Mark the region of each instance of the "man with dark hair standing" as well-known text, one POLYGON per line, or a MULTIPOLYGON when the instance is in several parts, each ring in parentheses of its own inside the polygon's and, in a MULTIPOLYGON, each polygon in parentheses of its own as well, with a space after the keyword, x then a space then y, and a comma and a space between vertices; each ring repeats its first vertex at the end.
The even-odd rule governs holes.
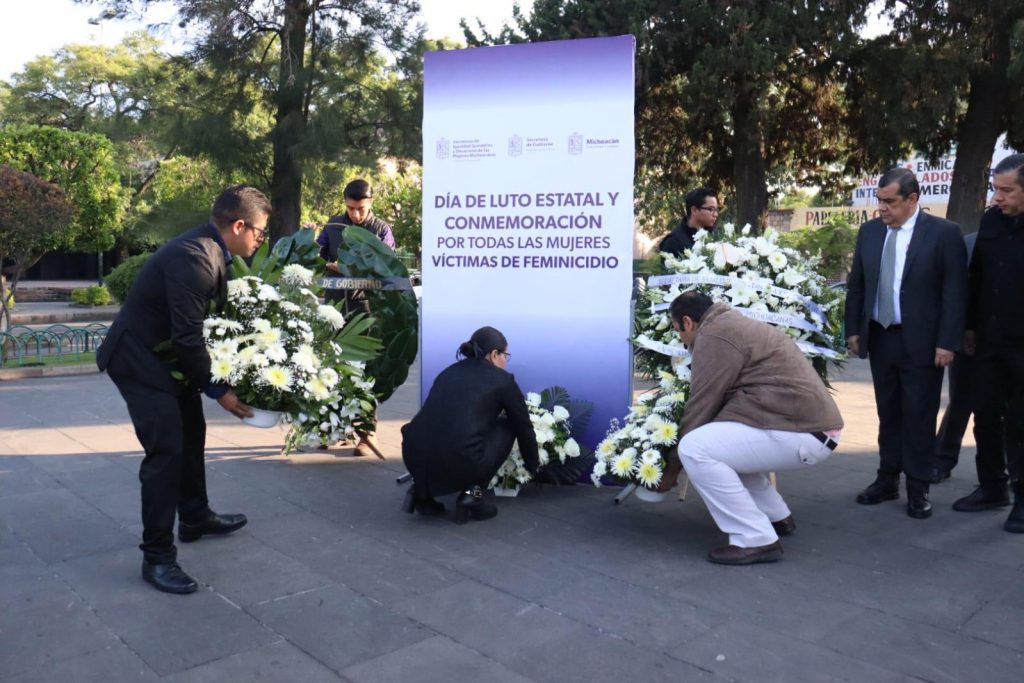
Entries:
POLYGON ((976 463, 979 485, 975 492, 954 502, 955 511, 970 512, 1009 506, 1008 478, 1016 500, 1003 528, 1013 533, 1024 533, 1024 464, 1019 443, 1006 443, 1004 461, 1004 431, 1007 439, 1019 441, 1022 421, 1021 402, 1024 397, 1024 240, 1024 154, 1014 154, 1003 159, 993 170, 994 204, 982 217, 970 268, 965 351, 975 354, 975 380, 974 407, 977 450, 976 463))
POLYGON ((899 474, 906 474, 907 515, 921 520, 933 514, 928 495, 934 464, 935 425, 941 397, 943 370, 961 347, 966 300, 966 251, 958 225, 922 212, 918 204, 920 189, 915 175, 906 168, 893 168, 882 174, 876 191, 880 216, 860 226, 847 287, 845 319, 848 346, 852 354, 869 358, 879 420, 880 464, 876 480, 856 497, 859 504, 872 505, 899 498, 899 474))
MULTIPOLYGON (((338 250, 343 243, 342 235, 344 230, 351 226, 358 226, 372 233, 384 244, 394 251, 396 246, 391 225, 382 220, 372 213, 373 192, 370 184, 362 179, 356 179, 347 184, 343 192, 347 213, 331 217, 316 241, 321 246, 320 255, 326 262, 327 274, 337 276, 339 272, 337 261, 338 250)), ((325 299, 330 302, 342 301, 345 314, 349 315, 362 312, 368 314, 370 310, 365 291, 361 290, 335 290, 327 289, 325 293, 325 299)), ((365 456, 377 453, 373 433, 361 434, 354 451, 357 456, 365 456)))
POLYGON ((250 186, 234 186, 219 194, 213 206, 210 223, 185 233, 164 245, 143 266, 97 355, 98 369, 107 371, 126 402, 137 437, 146 452, 138 474, 142 485, 143 553, 142 578, 161 591, 181 594, 194 592, 199 585, 177 565, 173 529, 176 512, 179 520, 178 535, 182 542, 196 541, 204 535, 230 533, 247 524, 244 514, 217 514, 210 509, 206 489, 204 454, 206 427, 200 391, 214 399, 239 419, 253 414, 229 386, 212 383, 202 327, 211 303, 224 303, 229 263, 233 256, 250 257, 265 238, 271 205, 264 195, 250 186), (171 373, 184 378, 178 382, 171 373))
POLYGON ((711 550, 707 559, 718 564, 743 565, 780 560, 783 551, 778 536, 794 533, 796 525, 788 507, 769 479, 768 472, 801 469, 827 459, 837 445, 843 423, 839 410, 811 363, 783 330, 746 317, 723 303, 713 303, 705 293, 689 291, 674 299, 669 312, 675 329, 692 354, 690 393, 685 404, 678 446, 679 461, 667 465, 662 482, 663 490, 674 484, 682 464, 719 528, 729 535, 729 545, 711 550))
MULTIPOLYGON (((321 246, 320 255, 327 263, 328 275, 338 275, 337 256, 338 250, 342 244, 342 234, 347 227, 356 225, 372 233, 385 245, 394 250, 396 245, 391 225, 374 215, 372 211, 373 193, 369 183, 361 178, 350 182, 344 189, 345 213, 331 217, 318 237, 316 242, 321 246)), ((359 312, 369 312, 364 293, 360 292, 349 295, 347 290, 326 290, 325 298, 330 301, 344 301, 346 313, 359 312)))
POLYGON ((686 217, 672 232, 663 239, 658 250, 663 253, 670 253, 678 257, 694 246, 694 235, 701 229, 711 231, 716 225, 720 210, 716 194, 707 188, 698 188, 689 192, 685 197, 684 202, 686 217))

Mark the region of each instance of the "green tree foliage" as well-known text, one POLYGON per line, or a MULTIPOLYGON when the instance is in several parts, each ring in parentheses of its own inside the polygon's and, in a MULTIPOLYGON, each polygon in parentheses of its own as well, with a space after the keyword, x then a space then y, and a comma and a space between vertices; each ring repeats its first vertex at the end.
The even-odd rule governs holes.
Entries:
MULTIPOLYGON (((415 140, 419 117, 404 71, 416 63, 403 58, 413 47, 421 29, 412 22, 418 7, 414 0, 359 0, 344 3, 310 0, 170 0, 177 7, 179 24, 193 37, 192 48, 185 59, 197 74, 194 83, 181 97, 197 105, 181 125, 190 132, 188 154, 203 153, 221 163, 233 163, 241 157, 251 160, 270 159, 267 181, 274 207, 271 223, 271 239, 296 231, 300 222, 304 167, 308 161, 364 153, 372 157, 384 148, 392 151, 415 140), (384 56, 389 51, 398 57, 393 60, 384 56)), ((163 0, 77 0, 104 7, 104 18, 118 18, 163 0)))
POLYGON ((529 20, 516 13, 514 28, 506 27, 494 37, 483 31, 480 39, 464 25, 470 44, 546 40, 630 33, 637 37, 636 90, 637 174, 656 186, 682 188, 702 184, 734 195, 733 216, 738 224, 762 225, 772 185, 838 183, 844 170, 849 143, 843 123, 843 93, 836 76, 844 54, 857 40, 856 30, 863 24, 868 0, 842 0, 831 3, 687 0, 639 0, 627 3, 610 0, 536 0, 529 20))
POLYGON ((781 245, 795 248, 808 257, 820 259, 817 270, 832 281, 845 279, 851 266, 858 228, 841 215, 834 215, 829 217, 823 225, 816 227, 808 227, 781 234, 779 240, 781 245))
POLYGON ((71 132, 43 126, 11 125, 0 129, 0 162, 36 176, 61 188, 74 206, 74 217, 66 229, 52 235, 45 245, 40 245, 33 258, 37 259, 48 251, 59 249, 87 252, 103 251, 112 248, 116 235, 121 231, 125 197, 115 165, 113 145, 102 135, 71 132))
POLYGON ((857 165, 879 171, 910 155, 913 148, 936 158, 955 148, 956 155, 947 216, 968 232, 975 231, 983 211, 988 184, 987 171, 998 136, 1005 132, 1012 147, 1024 148, 1024 117, 1020 116, 1024 102, 1024 4, 1017 0, 899 0, 885 1, 894 29, 867 43, 850 57, 844 76, 848 83, 848 125, 859 143, 857 165))
POLYGON ((104 279, 104 284, 116 301, 124 303, 130 290, 143 266, 152 254, 152 252, 148 252, 129 257, 111 271, 104 279))
POLYGON ((125 246, 137 247, 146 238, 136 239, 135 230, 139 217, 153 208, 146 195, 159 170, 161 161, 174 154, 179 147, 179 122, 189 103, 180 100, 176 94, 190 82, 193 74, 177 67, 161 50, 161 43, 144 31, 131 34, 116 46, 66 45, 49 56, 41 56, 29 62, 11 79, 9 104, 3 113, 3 122, 43 125, 71 131, 101 134, 112 141, 118 173, 130 199, 125 218, 125 246))
MULTIPOLYGON (((55 184, 47 182, 31 174, 0 164, 0 266, 8 260, 14 262, 12 292, 16 289, 18 276, 35 255, 46 250, 73 220, 74 208, 63 190, 55 184)), ((9 318, 7 297, 2 295, 7 291, 2 267, 0 270, 0 326, 9 318)))

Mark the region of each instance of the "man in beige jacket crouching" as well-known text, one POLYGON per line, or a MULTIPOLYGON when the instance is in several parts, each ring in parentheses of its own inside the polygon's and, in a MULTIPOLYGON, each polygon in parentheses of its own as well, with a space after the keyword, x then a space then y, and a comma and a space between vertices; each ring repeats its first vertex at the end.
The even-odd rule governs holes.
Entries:
POLYGON ((777 537, 792 533, 796 527, 789 509, 769 480, 768 473, 802 468, 825 460, 836 447, 843 422, 838 409, 829 392, 793 339, 776 327, 749 318, 699 292, 685 292, 672 302, 670 312, 674 327, 691 352, 691 386, 680 430, 679 461, 666 468, 663 486, 672 486, 683 466, 719 528, 729 535, 729 545, 711 550, 708 560, 722 564, 750 564, 780 560, 783 549, 777 537))

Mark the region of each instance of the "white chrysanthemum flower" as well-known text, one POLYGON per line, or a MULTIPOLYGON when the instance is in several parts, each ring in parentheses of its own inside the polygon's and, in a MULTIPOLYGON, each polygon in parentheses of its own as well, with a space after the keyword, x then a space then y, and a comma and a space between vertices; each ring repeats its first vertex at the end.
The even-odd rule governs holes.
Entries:
POLYGON ((302 307, 290 301, 286 300, 282 300, 279 305, 282 310, 287 313, 298 313, 302 311, 302 307))
POLYGON ((311 373, 316 372, 320 362, 313 348, 308 344, 301 344, 292 355, 291 360, 295 367, 311 373))
POLYGON ((538 444, 544 444, 552 442, 555 438, 555 432, 545 425, 535 425, 535 436, 538 444))
POLYGON ((313 276, 313 271, 299 264, 287 264, 282 271, 281 280, 287 284, 300 285, 305 286, 311 284, 313 276))
POLYGON ((259 343, 267 347, 274 345, 279 344, 281 340, 282 334, 281 330, 277 328, 271 328, 260 331, 255 335, 259 343))
POLYGON ((285 362, 288 358, 288 354, 286 349, 281 343, 276 343, 267 346, 264 353, 269 360, 280 363, 285 362))
POLYGON ((787 286, 794 287, 806 280, 807 278, 793 268, 787 268, 780 276, 783 283, 787 286))
POLYGON ((637 477, 644 486, 649 487, 655 487, 661 482, 662 476, 662 469, 656 464, 652 462, 642 462, 637 471, 637 477))
POLYGON ((566 456, 571 458, 578 457, 581 453, 579 445, 572 437, 569 437, 563 446, 563 449, 566 456))
POLYGON ((661 427, 666 421, 658 414, 651 414, 644 422, 642 426, 646 431, 653 432, 661 427))
POLYGON ((319 374, 319 378, 324 384, 330 388, 333 388, 338 383, 339 377, 337 372, 331 368, 323 368, 319 374))
POLYGON ((658 464, 662 458, 660 452, 654 449, 646 449, 641 455, 641 462, 647 463, 648 462, 658 464))
POLYGON ((265 319, 261 318, 256 318, 252 320, 251 327, 257 332, 264 332, 269 331, 272 327, 271 322, 265 319))
POLYGON ((557 405, 553 408, 552 412, 554 419, 558 422, 564 422, 569 418, 570 414, 568 410, 564 406, 557 405))
POLYGON ((327 400, 330 396, 330 390, 322 380, 318 378, 314 378, 305 383, 305 389, 314 400, 321 401, 327 400))
POLYGON ((670 422, 666 422, 659 426, 657 430, 653 431, 651 438, 652 442, 658 445, 671 445, 675 443, 678 433, 678 426, 670 422))
POLYGON ((257 298, 262 301, 279 301, 281 297, 277 289, 271 285, 265 284, 261 284, 258 289, 257 294, 257 298))
POLYGON ((525 401, 528 406, 535 407, 539 407, 541 402, 541 396, 534 392, 528 392, 525 401))
POLYGON ((634 466, 633 458, 623 453, 615 458, 611 465, 611 470, 616 476, 624 478, 628 477, 632 474, 634 466))
POLYGON ((550 461, 550 456, 546 449, 542 448, 538 448, 539 462, 541 466, 547 465, 550 461))
POLYGON ((775 251, 768 256, 768 261, 772 268, 777 271, 781 271, 786 268, 788 264, 788 260, 785 254, 781 251, 775 251))
POLYGON ((260 374, 265 383, 271 387, 282 391, 290 389, 292 380, 291 373, 287 368, 280 366, 272 365, 261 370, 260 374))
POLYGON ((229 358, 219 358, 212 361, 210 371, 212 380, 216 382, 227 382, 233 370, 233 364, 229 358))
POLYGON ((333 306, 325 305, 319 305, 317 308, 317 317, 331 325, 335 330, 339 330, 343 328, 345 324, 344 317, 340 311, 333 306))
POLYGON ((209 345, 209 350, 211 357, 218 358, 229 358, 237 355, 238 347, 238 341, 229 339, 220 339, 209 345))
POLYGON ((602 459, 606 459, 616 453, 617 449, 616 440, 609 438, 602 441, 599 445, 597 450, 599 455, 602 459))
POLYGON ((245 296, 249 293, 250 289, 249 283, 244 279, 233 279, 227 281, 227 291, 228 299, 233 301, 245 296))
POLYGON ((266 355, 262 353, 252 353, 250 360, 250 365, 254 367, 260 368, 264 368, 269 366, 270 362, 266 355))

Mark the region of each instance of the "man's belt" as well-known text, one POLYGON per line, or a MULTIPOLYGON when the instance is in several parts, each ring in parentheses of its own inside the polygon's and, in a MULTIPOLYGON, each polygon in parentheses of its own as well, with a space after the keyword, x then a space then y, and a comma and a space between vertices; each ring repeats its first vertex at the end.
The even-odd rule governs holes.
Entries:
POLYGON ((368 290, 391 291, 399 290, 412 291, 413 287, 410 279, 399 277, 373 278, 331 277, 322 277, 319 282, 320 286, 325 289, 338 290, 368 290))
POLYGON ((838 445, 838 443, 826 434, 822 432, 812 432, 811 435, 823 444, 830 450, 834 451, 838 445))

